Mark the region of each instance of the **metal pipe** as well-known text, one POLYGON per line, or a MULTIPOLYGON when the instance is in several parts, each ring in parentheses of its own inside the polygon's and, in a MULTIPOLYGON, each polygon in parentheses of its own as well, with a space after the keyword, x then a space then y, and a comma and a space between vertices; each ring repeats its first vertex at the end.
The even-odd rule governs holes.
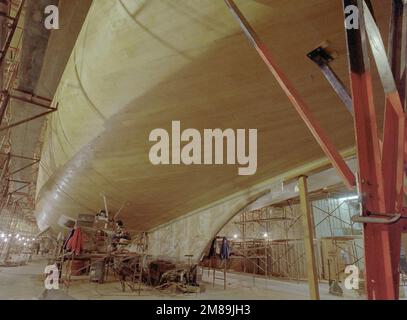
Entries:
POLYGON ((26 169, 33 166, 39 162, 41 160, 36 160, 36 161, 21 168, 14 171, 9 174, 12 175, 13 175, 26 169))
POLYGON ((53 109, 55 110, 48 111, 37 115, 17 122, 9 125, 2 128, 0 128, 0 132, 6 130, 20 125, 36 119, 47 115, 56 111, 57 111, 57 109, 53 109))
POLYGON ((56 109, 50 106, 52 105, 46 105, 35 101, 31 99, 26 99, 28 98, 21 97, 14 95, 11 94, 10 97, 12 99, 18 100, 24 102, 40 107, 45 108, 50 110, 54 110, 56 109))

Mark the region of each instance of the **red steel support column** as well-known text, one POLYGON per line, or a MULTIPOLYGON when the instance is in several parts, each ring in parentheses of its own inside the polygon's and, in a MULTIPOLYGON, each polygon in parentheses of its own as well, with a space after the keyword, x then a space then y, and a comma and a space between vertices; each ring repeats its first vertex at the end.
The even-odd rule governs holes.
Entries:
MULTIPOLYGON (((407 111, 407 36, 407 5, 406 1, 400 0, 392 0, 392 13, 390 25, 390 29, 388 50, 389 50, 388 54, 391 67, 404 111, 407 111)), ((405 130, 405 133, 404 167, 407 173, 407 130, 405 130)), ((406 129, 407 127, 407 117, 406 119, 406 129)))
MULTIPOLYGON (((404 112, 400 97, 386 51, 379 29, 372 15, 368 6, 364 3, 363 13, 364 21, 370 45, 377 67, 385 93, 385 115, 383 144, 382 161, 382 165, 384 184, 384 192, 386 211, 387 213, 401 212, 403 205, 402 201, 403 197, 403 185, 404 175, 403 171, 404 163, 404 151, 405 119, 404 112)), ((393 33, 397 32, 397 28, 392 28, 390 36, 391 40, 397 38, 393 33)), ((390 46, 399 43, 395 39, 394 43, 390 42, 390 46)))
MULTIPOLYGON (((407 2, 404 0, 392 0, 392 11, 390 27, 388 51, 388 55, 391 67, 392 73, 394 77, 396 89, 398 93, 401 106, 400 106, 406 113, 407 109, 407 23, 407 2)), ((395 273, 393 277, 395 281, 396 288, 396 297, 398 297, 399 277, 399 270, 396 269, 400 263, 401 234, 406 226, 406 223, 399 223, 389 231, 393 238, 394 248, 392 252, 392 257, 393 261, 396 265, 391 272, 395 273)), ((403 169, 407 167, 407 121, 404 113, 404 131, 403 135, 404 141, 402 142, 404 147, 402 154, 398 154, 398 156, 403 158, 403 169)), ((403 192, 402 191, 397 199, 398 202, 397 211, 400 207, 403 207, 403 192)), ((404 183, 405 175, 403 172, 400 177, 401 181, 401 188, 404 189, 404 183)), ((397 192, 399 187, 397 184, 397 192)))
MULTIPOLYGON (((391 154, 385 156, 383 163, 381 158, 373 95, 364 14, 364 0, 343 0, 344 10, 349 6, 356 6, 359 10, 359 29, 347 29, 347 41, 350 64, 350 74, 353 100, 356 141, 358 155, 360 180, 359 190, 362 197, 363 215, 368 216, 375 213, 394 214, 393 208, 396 209, 396 181, 401 178, 397 175, 398 170, 390 173, 390 177, 383 177, 383 171, 387 172, 383 165, 385 163, 393 168, 398 167, 392 160, 396 161, 400 147, 396 141, 400 140, 397 135, 401 127, 392 129, 389 125, 393 122, 399 124, 399 112, 395 95, 388 95, 392 92, 387 90, 387 111, 385 139, 383 143, 384 152, 391 150, 391 154)), ((390 225, 368 223, 364 223, 365 257, 365 274, 368 299, 398 299, 399 291, 399 269, 401 237, 401 222, 390 225)))
POLYGON ((407 55, 407 3, 403 0, 392 0, 392 13, 390 27, 388 51, 388 55, 392 71, 404 110, 407 108, 407 81, 406 77, 407 55))

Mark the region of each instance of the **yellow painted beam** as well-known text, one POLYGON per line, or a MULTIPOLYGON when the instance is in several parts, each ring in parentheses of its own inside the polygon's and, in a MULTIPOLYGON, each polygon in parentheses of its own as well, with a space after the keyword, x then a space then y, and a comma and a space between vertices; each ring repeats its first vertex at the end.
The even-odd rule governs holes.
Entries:
POLYGON ((304 229, 304 242, 306 258, 307 270, 309 286, 310 296, 311 300, 318 300, 320 299, 318 283, 318 277, 314 246, 314 238, 313 217, 312 210, 309 203, 308 198, 307 177, 301 176, 298 181, 300 197, 300 204, 304 229))

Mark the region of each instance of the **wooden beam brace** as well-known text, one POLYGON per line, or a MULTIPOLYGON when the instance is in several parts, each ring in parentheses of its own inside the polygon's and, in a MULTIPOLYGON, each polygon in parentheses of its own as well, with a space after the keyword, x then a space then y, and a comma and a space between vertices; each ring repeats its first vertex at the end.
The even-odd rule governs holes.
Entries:
POLYGON ((52 107, 51 104, 45 104, 39 101, 35 101, 32 96, 31 98, 21 97, 11 94, 9 99, 13 99, 18 100, 22 102, 28 103, 36 106, 50 110, 54 110, 56 109, 52 107))
POLYGON ((28 168, 33 166, 39 162, 41 160, 36 159, 38 160, 36 160, 33 162, 25 166, 10 173, 10 176, 22 171, 28 168))
POLYGON ((9 152, 6 156, 2 170, 0 176, 0 183, 1 185, 3 181, 6 176, 7 173, 9 169, 9 165, 11 157, 10 153, 9 152))
POLYGON ((13 179, 7 179, 11 182, 19 183, 23 183, 26 184, 31 182, 29 181, 21 180, 13 179))
POLYGON ((14 88, 13 91, 21 93, 29 96, 30 99, 34 99, 41 100, 45 102, 52 103, 52 99, 45 97, 37 95, 32 92, 19 88, 14 88))
POLYGON ((355 176, 339 153, 334 145, 312 114, 308 106, 283 72, 276 63, 271 53, 265 44, 261 40, 249 23, 235 4, 233 0, 224 0, 234 16, 240 24, 245 34, 266 64, 289 99, 302 119, 305 123, 324 152, 338 172, 344 183, 351 190, 355 185, 355 176))
POLYGON ((20 125, 34 120, 47 115, 56 111, 57 111, 57 108, 54 108, 54 109, 37 115, 20 121, 16 122, 4 127, 0 128, 0 132, 3 131, 7 130, 20 125))
POLYGON ((0 151, 0 155, 6 155, 4 156, 10 155, 11 158, 15 158, 27 160, 36 161, 40 161, 40 159, 36 158, 29 157, 12 154, 5 153, 1 153, 0 151))
POLYGON ((10 182, 7 178, 3 191, 2 189, 3 195, 3 197, 6 197, 7 196, 9 192, 8 193, 10 185, 10 182))
POLYGON ((17 76, 19 66, 18 62, 17 64, 13 64, 11 70, 11 74, 6 85, 4 90, 1 92, 0 103, 0 127, 2 123, 6 113, 11 97, 10 95, 10 91, 12 87, 17 76))
POLYGON ((14 192, 13 196, 14 195, 20 196, 29 197, 29 194, 25 192, 14 192))
POLYGON ((1 93, 0 100, 0 126, 5 116, 10 99, 10 95, 9 95, 8 91, 4 91, 1 93))
POLYGON ((9 16, 7 13, 1 12, 0 13, 0 17, 4 17, 11 20, 12 21, 13 21, 17 18, 9 16))
POLYGON ((307 266, 307 271, 309 287, 310 297, 313 300, 320 300, 318 281, 317 263, 316 263, 314 243, 314 227, 313 216, 311 207, 309 203, 308 198, 307 177, 303 176, 299 178, 298 182, 300 198, 300 205, 302 217, 304 234, 304 243, 307 266))
POLYGON ((29 182, 27 183, 13 191, 9 192, 10 195, 16 194, 15 193, 20 191, 24 189, 30 185, 31 183, 29 182))

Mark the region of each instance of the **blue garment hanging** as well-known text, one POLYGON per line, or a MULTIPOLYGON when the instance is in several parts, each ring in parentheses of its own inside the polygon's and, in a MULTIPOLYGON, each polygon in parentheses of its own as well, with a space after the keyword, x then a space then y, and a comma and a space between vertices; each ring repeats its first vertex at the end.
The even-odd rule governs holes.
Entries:
POLYGON ((229 259, 230 253, 230 249, 227 238, 225 237, 223 237, 221 248, 220 256, 222 260, 229 259))

